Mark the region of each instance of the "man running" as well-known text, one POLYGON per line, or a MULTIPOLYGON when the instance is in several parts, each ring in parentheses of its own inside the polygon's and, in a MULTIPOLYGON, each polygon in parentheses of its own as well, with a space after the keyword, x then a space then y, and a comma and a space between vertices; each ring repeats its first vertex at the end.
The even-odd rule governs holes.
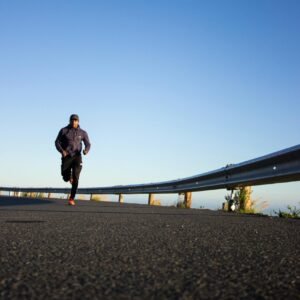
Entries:
POLYGON ((79 125, 79 116, 75 114, 71 114, 69 122, 70 121, 69 125, 61 129, 55 141, 55 145, 57 149, 62 155, 61 174, 65 182, 69 181, 72 185, 71 194, 68 203, 70 205, 75 205, 74 201, 78 186, 79 178, 82 167, 82 159, 81 154, 83 141, 85 148, 82 153, 85 155, 89 152, 91 146, 87 132, 81 129, 79 125))

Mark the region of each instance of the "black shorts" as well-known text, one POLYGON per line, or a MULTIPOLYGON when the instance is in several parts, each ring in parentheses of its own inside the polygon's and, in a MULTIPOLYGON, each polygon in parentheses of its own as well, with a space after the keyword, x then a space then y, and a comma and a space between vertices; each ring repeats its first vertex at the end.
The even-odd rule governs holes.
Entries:
POLYGON ((80 171, 81 173, 82 167, 82 158, 80 154, 79 154, 72 157, 70 156, 62 157, 61 171, 61 175, 62 175, 65 182, 70 181, 71 177, 75 183, 79 181, 80 171))

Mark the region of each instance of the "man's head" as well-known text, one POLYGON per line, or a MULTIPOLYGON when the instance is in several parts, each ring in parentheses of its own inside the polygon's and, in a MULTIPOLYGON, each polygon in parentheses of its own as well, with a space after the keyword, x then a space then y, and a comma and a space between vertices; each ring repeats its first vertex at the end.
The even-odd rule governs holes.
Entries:
POLYGON ((74 128, 78 128, 79 124, 79 116, 76 114, 72 114, 70 117, 70 125, 74 128))

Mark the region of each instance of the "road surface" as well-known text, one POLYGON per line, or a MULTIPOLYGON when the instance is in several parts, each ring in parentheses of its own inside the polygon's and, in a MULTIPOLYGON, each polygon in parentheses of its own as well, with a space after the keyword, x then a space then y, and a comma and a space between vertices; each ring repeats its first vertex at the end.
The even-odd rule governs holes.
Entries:
POLYGON ((300 221, 273 217, 250 216, 206 210, 186 209, 140 205, 87 201, 77 201, 77 206, 73 207, 67 206, 65 200, 52 199, 42 200, 9 197, 1 196, 0 201, 0 299, 7 299, 252 299, 300 299, 300 221))

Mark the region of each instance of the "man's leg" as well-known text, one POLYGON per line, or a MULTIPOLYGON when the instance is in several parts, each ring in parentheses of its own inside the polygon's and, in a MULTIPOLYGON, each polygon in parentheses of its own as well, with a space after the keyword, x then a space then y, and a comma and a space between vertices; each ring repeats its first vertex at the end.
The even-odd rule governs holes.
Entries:
POLYGON ((70 181, 71 177, 71 171, 73 158, 69 156, 62 158, 61 170, 61 174, 63 178, 63 180, 67 182, 70 181))
POLYGON ((81 155, 76 155, 73 161, 72 166, 73 179, 71 193, 70 198, 74 199, 77 191, 79 180, 80 174, 82 167, 82 159, 81 155))

